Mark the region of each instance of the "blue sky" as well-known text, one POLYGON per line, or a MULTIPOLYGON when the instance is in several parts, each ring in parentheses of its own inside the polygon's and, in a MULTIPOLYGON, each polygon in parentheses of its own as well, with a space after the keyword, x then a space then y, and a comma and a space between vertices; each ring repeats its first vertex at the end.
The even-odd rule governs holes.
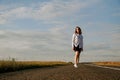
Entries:
POLYGON ((71 45, 71 41, 72 35, 74 31, 75 26, 80 26, 82 30, 84 38, 84 52, 81 53, 81 62, 94 61, 120 61, 120 28, 120 1, 118 0, 64 0, 12 0, 0 0, 0 54, 0 59, 16 58, 18 60, 50 60, 73 61, 74 56, 74 52, 72 50, 71 45))

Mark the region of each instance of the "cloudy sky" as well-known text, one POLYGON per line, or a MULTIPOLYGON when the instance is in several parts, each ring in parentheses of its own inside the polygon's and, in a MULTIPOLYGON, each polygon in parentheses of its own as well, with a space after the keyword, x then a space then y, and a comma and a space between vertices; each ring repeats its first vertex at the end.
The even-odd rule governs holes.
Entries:
POLYGON ((41 60, 45 61, 46 60, 50 60, 73 61, 74 56, 74 52, 72 50, 71 43, 72 35, 74 31, 75 26, 80 26, 82 30, 84 38, 84 52, 81 53, 81 62, 94 61, 120 61, 120 0, 0 0, 0 59, 8 59, 9 57, 14 58, 17 60, 41 60))

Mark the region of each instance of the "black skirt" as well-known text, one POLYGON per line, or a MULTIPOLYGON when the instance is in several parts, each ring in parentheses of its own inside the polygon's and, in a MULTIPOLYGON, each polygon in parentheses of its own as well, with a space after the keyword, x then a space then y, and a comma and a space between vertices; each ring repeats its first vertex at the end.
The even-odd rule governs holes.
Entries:
POLYGON ((79 48, 79 44, 76 48, 76 46, 74 46, 74 50, 75 52, 78 51, 80 53, 82 49, 83 48, 79 48))

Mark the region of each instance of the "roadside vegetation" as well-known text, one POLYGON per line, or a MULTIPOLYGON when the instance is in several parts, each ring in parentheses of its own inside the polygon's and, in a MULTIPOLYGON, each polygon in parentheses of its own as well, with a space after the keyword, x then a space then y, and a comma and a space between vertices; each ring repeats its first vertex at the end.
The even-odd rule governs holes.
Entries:
POLYGON ((0 60, 0 73, 8 72, 21 70, 28 69, 38 68, 47 67, 52 67, 65 65, 70 64, 70 63, 59 61, 15 61, 15 59, 11 59, 13 60, 0 60))
POLYGON ((120 62, 93 62, 93 64, 103 66, 107 66, 116 67, 120 67, 120 62))

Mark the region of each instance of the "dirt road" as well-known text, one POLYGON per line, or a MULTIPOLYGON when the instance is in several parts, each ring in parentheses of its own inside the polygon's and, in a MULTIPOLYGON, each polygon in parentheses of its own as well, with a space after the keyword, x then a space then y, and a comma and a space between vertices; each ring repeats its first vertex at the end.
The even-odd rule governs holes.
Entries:
POLYGON ((74 68, 73 65, 62 66, 56 67, 41 68, 33 69, 18 71, 14 72, 4 73, 0 74, 0 80, 120 80, 120 70, 114 70, 105 68, 101 68, 96 66, 92 66, 81 64, 80 63, 78 68, 74 68))

